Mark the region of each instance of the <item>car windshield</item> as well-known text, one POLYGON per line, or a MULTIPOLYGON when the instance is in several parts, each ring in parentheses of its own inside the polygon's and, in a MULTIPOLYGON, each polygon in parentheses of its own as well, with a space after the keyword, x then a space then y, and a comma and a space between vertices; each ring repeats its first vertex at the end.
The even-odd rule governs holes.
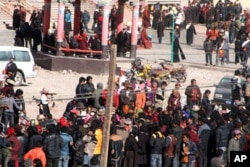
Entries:
POLYGON ((231 87, 231 78, 222 78, 219 84, 220 87, 231 87))
POLYGON ((20 62, 29 62, 30 61, 30 57, 28 52, 26 51, 14 51, 14 53, 15 61, 20 62))
MULTIPOLYGON (((231 88, 231 78, 222 78, 218 86, 220 87, 224 87, 231 88)), ((246 81, 244 78, 241 78, 241 85, 243 85, 246 81)))
POLYGON ((0 61, 9 61, 12 56, 12 52, 10 51, 0 51, 0 61))

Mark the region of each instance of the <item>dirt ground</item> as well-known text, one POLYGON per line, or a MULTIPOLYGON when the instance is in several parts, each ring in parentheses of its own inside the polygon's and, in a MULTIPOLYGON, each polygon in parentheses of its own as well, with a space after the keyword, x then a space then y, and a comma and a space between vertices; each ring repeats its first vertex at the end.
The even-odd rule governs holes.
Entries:
MULTIPOLYGON (((33 97, 40 98, 40 91, 44 88, 48 89, 50 93, 54 93, 58 94, 54 96, 55 103, 55 107, 50 110, 54 118, 60 118, 65 109, 66 105, 75 95, 75 89, 78 82, 79 77, 83 76, 86 77, 91 74, 81 74, 69 71, 59 71, 61 72, 50 71, 40 68, 37 69, 38 74, 36 78, 27 79, 28 86, 15 87, 15 89, 22 89, 24 92, 24 97, 26 104, 26 109, 27 115, 31 118, 35 118, 39 113, 39 111, 35 101, 34 102, 33 97)), ((223 75, 233 75, 229 72, 215 71, 207 70, 188 67, 187 69, 188 77, 186 82, 182 84, 181 90, 182 98, 182 103, 185 103, 185 98, 184 91, 187 85, 189 85, 192 78, 196 78, 198 84, 201 88, 202 93, 207 89, 210 89, 212 92, 211 98, 213 97, 213 93, 215 89, 213 85, 218 83, 220 79, 223 75)), ((103 76, 91 75, 93 78, 93 82, 95 85, 99 82, 103 83, 104 87, 107 85, 108 76, 103 76)), ((168 87, 168 94, 170 94, 174 86, 175 82, 173 80, 168 87)))

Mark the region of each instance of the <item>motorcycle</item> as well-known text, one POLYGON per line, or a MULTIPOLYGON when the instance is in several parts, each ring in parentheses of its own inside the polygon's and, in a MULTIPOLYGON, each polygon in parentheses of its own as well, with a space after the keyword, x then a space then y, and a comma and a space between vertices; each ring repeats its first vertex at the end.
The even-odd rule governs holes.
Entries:
POLYGON ((148 64, 148 63, 143 66, 140 59, 135 59, 131 64, 132 66, 130 70, 125 73, 125 75, 131 82, 135 82, 141 80, 145 80, 145 81, 149 79, 153 78, 161 82, 162 80, 166 81, 168 85, 170 81, 170 75, 169 71, 162 68, 152 68, 150 64, 148 64))
POLYGON ((173 64, 167 63, 162 63, 164 62, 160 63, 160 65, 161 65, 163 69, 168 70, 169 70, 170 74, 170 79, 174 79, 178 82, 185 82, 187 77, 186 69, 184 65, 180 65, 180 67, 179 68, 175 68, 174 69, 173 64))

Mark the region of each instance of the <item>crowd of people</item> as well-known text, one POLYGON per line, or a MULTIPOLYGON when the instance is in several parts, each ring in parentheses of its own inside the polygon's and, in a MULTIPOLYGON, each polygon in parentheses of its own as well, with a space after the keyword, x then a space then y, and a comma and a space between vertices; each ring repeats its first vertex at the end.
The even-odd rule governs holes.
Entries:
MULTIPOLYGON (((223 107, 219 107, 209 99, 211 92, 208 88, 203 94, 194 78, 189 85, 185 88, 186 104, 182 104, 180 90, 182 86, 177 82, 172 90, 165 81, 160 82, 154 79, 130 83, 122 70, 119 77, 115 84, 116 86, 113 92, 113 103, 108 155, 108 166, 113 167, 153 167, 157 166, 172 167, 227 167, 230 162, 230 151, 238 151, 243 150, 250 151, 250 130, 249 113, 245 105, 236 97, 230 111, 223 107)), ((1 94, 1 112, 4 116, 0 129, 1 133, 0 140, 0 162, 3 167, 33 166, 62 167, 60 166, 93 167, 100 166, 104 128, 107 100, 110 93, 108 89, 104 87, 102 83, 97 83, 95 88, 92 76, 80 77, 75 92, 75 97, 69 101, 61 118, 55 120, 50 112, 49 97, 50 93, 45 88, 41 92, 41 96, 39 100, 40 112, 36 119, 28 119, 25 110, 25 102, 23 98, 23 91, 19 89, 14 92, 12 87, 1 94)), ((244 90, 248 90, 247 84, 244 90)))
MULTIPOLYGON (((113 104, 108 155, 108 167, 115 167, 203 167, 227 167, 230 163, 230 151, 250 151, 250 116, 248 111, 249 105, 249 83, 240 88, 240 81, 238 71, 235 75, 237 89, 232 89, 233 96, 231 110, 227 110, 224 106, 220 107, 210 100, 211 91, 207 89, 202 93, 197 83, 196 79, 192 79, 190 85, 185 88, 186 104, 182 104, 180 91, 182 87, 180 83, 176 83, 174 88, 170 88, 165 81, 160 82, 154 79, 130 83, 126 77, 122 70, 113 93, 113 104), (242 95, 247 104, 241 102, 242 95)), ((57 119, 50 113, 49 99, 50 91, 42 89, 39 101, 40 113, 36 119, 29 119, 25 111, 25 102, 23 98, 24 92, 20 89, 14 90, 11 80, 7 82, 0 94, 0 116, 2 122, 0 126, 0 165, 6 167, 28 167, 32 166, 41 167, 65 167, 69 166, 82 167, 99 167, 101 161, 103 126, 105 119, 107 98, 111 92, 101 83, 94 85, 92 76, 80 77, 76 88, 74 100, 69 101, 61 118, 57 119)), ((62 47, 68 47, 86 49, 100 50, 101 42, 100 27, 101 15, 97 16, 100 11, 96 11, 92 28, 97 34, 88 40, 85 31, 88 32, 88 23, 90 18, 88 12, 84 11, 82 15, 82 30, 71 38, 67 32, 62 47)), ((225 48, 220 52, 227 39, 227 28, 220 25, 212 30, 208 27, 206 44, 204 43, 207 60, 206 64, 212 64, 211 55, 216 45, 216 56, 222 51, 223 57, 228 53, 225 48), (216 30, 218 36, 213 37, 216 30)), ((238 46, 246 48, 250 44, 248 37, 249 27, 246 20, 234 37, 229 39, 243 42, 238 46)), ((118 51, 122 56, 127 48, 129 29, 125 28, 119 35, 118 51)), ((23 23, 18 31, 21 35, 35 27, 39 33, 39 45, 41 41, 41 29, 34 20, 32 24, 23 23)), ((142 32, 145 31, 145 38, 149 38, 146 34, 146 28, 150 26, 148 10, 144 10, 141 14, 144 19, 142 32)), ((177 22, 174 43, 178 50, 182 50, 179 44, 180 29, 182 25, 177 22)), ((55 34, 51 33, 44 37, 43 43, 55 44, 55 34)), ((111 11, 111 23, 110 34, 114 35, 113 30, 116 25, 115 20, 112 21, 112 16, 116 11, 115 5, 111 11)), ((187 26, 191 34, 195 34, 195 30, 190 19, 187 26)), ((65 17, 68 23, 72 21, 68 10, 65 17)), ((55 52, 49 48, 42 48, 46 52, 55 52)), ((174 61, 179 62, 179 55, 175 55, 174 61)), ((70 24, 65 24, 70 33, 71 29, 70 24)), ((12 69, 8 68, 7 73, 12 74, 12 69)), ((239 58, 243 58, 247 55, 240 56, 241 52, 239 49, 239 58)), ((8 67, 14 64, 12 59, 8 67)), ((186 41, 191 46, 192 41, 186 41)), ((186 57, 181 53, 182 59, 186 57)), ((241 62, 247 62, 244 58, 241 62)))

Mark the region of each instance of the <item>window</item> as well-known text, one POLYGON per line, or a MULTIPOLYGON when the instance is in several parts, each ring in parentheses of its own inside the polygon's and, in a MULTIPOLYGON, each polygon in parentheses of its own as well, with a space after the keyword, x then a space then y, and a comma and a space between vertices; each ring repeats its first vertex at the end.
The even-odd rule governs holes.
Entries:
POLYGON ((0 61, 9 61, 9 60, 12 56, 12 52, 10 51, 0 51, 0 61))
POLYGON ((15 61, 20 62, 29 62, 30 60, 29 52, 27 51, 14 51, 14 53, 15 61))

